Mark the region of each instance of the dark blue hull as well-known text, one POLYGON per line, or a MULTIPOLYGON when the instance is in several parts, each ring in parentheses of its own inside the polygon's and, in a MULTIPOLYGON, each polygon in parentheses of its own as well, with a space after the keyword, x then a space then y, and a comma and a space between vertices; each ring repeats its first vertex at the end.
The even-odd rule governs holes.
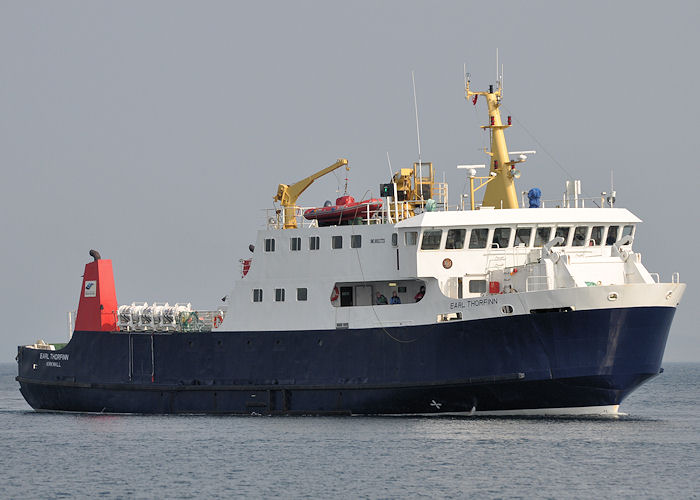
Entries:
POLYGON ((363 414, 398 414, 545 409, 617 405, 640 384, 658 373, 675 307, 643 307, 637 308, 558 312, 400 328, 316 331, 177 333, 173 334, 76 332, 66 348, 53 352, 20 347, 18 355, 20 391, 34 409, 91 412, 158 413, 363 414))

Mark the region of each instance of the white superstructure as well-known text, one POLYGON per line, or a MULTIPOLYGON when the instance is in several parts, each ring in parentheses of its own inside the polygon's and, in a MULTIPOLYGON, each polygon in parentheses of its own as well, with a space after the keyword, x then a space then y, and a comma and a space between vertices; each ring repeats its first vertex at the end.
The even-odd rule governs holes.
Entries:
POLYGON ((583 309, 642 305, 677 306, 684 288, 675 274, 671 283, 658 284, 658 276, 649 273, 642 264, 641 255, 631 250, 639 219, 624 208, 542 208, 530 209, 455 211, 423 213, 396 223, 260 230, 248 272, 236 285, 229 300, 230 315, 223 324, 222 330, 317 330, 417 325, 511 314, 526 314, 533 310, 553 308, 583 309), (389 299, 395 291, 402 304, 378 305, 377 292, 389 299), (425 297, 416 303, 421 285, 425 287, 425 297))

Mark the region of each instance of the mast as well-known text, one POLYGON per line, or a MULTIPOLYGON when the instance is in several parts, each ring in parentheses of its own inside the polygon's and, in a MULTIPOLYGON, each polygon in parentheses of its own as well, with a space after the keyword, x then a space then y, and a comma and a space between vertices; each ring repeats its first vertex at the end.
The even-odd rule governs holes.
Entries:
POLYGON ((519 173, 513 166, 520 161, 510 161, 505 139, 504 130, 511 126, 509 116, 507 124, 503 124, 499 110, 502 94, 502 85, 499 79, 497 90, 493 91, 493 85, 490 85, 488 91, 479 92, 470 90, 470 81, 467 74, 466 83, 466 98, 476 103, 477 96, 485 96, 488 105, 489 123, 480 128, 491 130, 491 150, 485 150, 486 154, 490 156, 490 165, 489 174, 492 178, 485 189, 482 206, 489 206, 506 209, 519 207, 518 199, 514 183, 514 179, 518 177, 519 173))

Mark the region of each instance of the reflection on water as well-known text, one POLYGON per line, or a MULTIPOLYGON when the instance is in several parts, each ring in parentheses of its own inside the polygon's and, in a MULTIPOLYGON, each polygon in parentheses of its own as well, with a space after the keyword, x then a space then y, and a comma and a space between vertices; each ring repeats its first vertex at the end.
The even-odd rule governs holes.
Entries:
POLYGON ((426 497, 688 497, 696 491, 700 438, 699 395, 700 364, 666 365, 666 372, 633 393, 620 409, 629 415, 598 417, 406 417, 267 417, 96 415, 32 412, 20 396, 14 377, 15 364, 0 365, 0 437, 3 443, 4 498, 79 496, 192 498, 197 497, 367 497, 371 498, 426 497))

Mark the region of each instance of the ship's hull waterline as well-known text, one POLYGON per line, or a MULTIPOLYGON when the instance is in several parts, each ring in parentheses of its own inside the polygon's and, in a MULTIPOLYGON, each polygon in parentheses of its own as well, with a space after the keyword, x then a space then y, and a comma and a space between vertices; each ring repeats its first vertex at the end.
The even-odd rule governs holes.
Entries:
POLYGON ((641 383, 658 374, 675 307, 634 307, 534 314, 417 326, 353 330, 179 333, 75 332, 70 343, 58 352, 19 347, 19 381, 24 398, 36 410, 122 413, 329 414, 367 415, 592 414, 615 413, 622 400, 641 383))

